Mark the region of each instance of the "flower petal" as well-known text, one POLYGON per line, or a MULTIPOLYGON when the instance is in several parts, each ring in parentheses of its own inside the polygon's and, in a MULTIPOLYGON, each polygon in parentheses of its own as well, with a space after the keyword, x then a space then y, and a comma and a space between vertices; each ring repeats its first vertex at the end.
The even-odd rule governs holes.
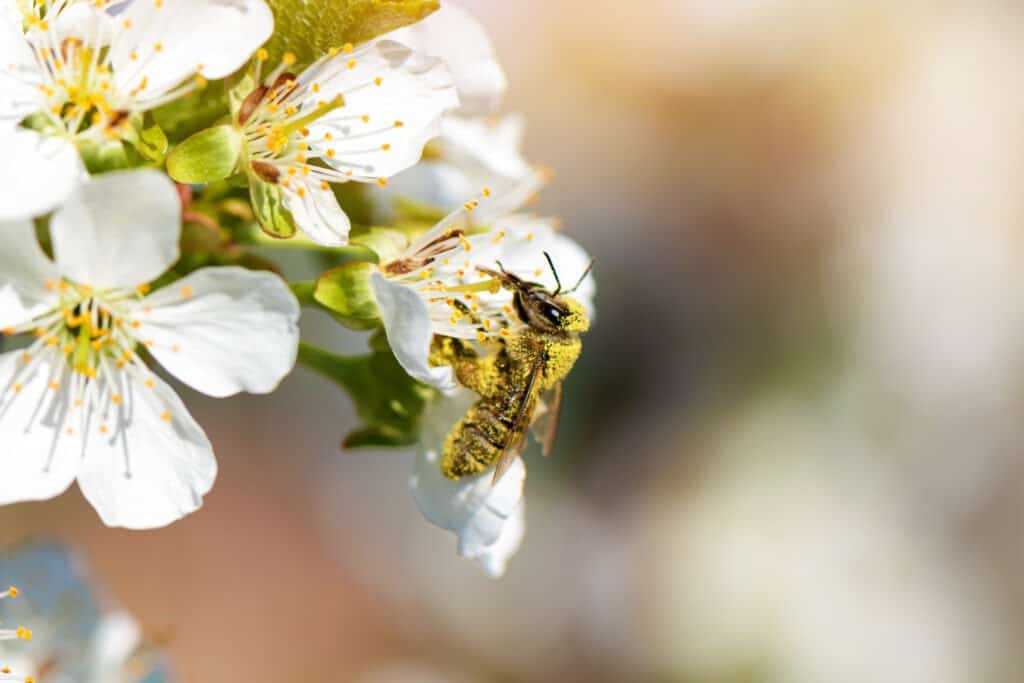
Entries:
POLYGON ((51 226, 57 265, 61 273, 72 280, 98 288, 130 288, 155 280, 178 259, 181 209, 180 199, 173 184, 165 175, 153 170, 133 170, 108 173, 93 177, 55 213, 51 226))
POLYGON ((297 356, 299 304, 287 286, 277 275, 234 267, 212 267, 202 269, 144 299, 134 307, 133 314, 140 325, 132 333, 149 347, 149 351, 168 371, 193 388, 210 396, 223 397, 241 392, 264 393, 272 392, 293 367, 297 356))
POLYGON ((92 638, 91 649, 89 653, 89 666, 90 680, 99 681, 118 681, 125 672, 125 668, 130 658, 142 642, 142 632, 137 622, 126 612, 117 612, 102 617, 92 638))
POLYGON ((0 222, 0 236, 5 246, 0 252, 0 329, 17 326, 55 307, 59 296, 47 289, 47 283, 60 278, 55 266, 45 255, 38 243, 33 222, 25 221, 0 222))
POLYGON ((41 75, 31 48, 22 31, 20 14, 17 10, 7 11, 0 9, 0 130, 9 129, 18 124, 26 116, 45 107, 45 98, 38 86, 41 81, 41 75))
POLYGON ((428 419, 434 427, 426 429, 424 441, 418 451, 410 484, 410 490, 422 514, 432 523, 456 533, 458 554, 478 561, 491 576, 500 576, 508 559, 519 547, 523 534, 522 497, 526 471, 521 459, 517 459, 503 477, 492 486, 490 472, 474 477, 453 481, 444 476, 439 469, 441 454, 438 446, 444 439, 431 432, 437 427, 452 428, 463 412, 451 409, 471 405, 472 394, 462 389, 454 399, 440 399, 441 404, 428 419))
POLYGON ((411 377, 443 391, 452 391, 456 386, 453 370, 448 366, 432 367, 429 362, 430 348, 434 333, 429 311, 425 303, 416 291, 404 285, 391 282, 379 273, 374 273, 370 279, 390 347, 398 361, 411 377))
POLYGON ((301 183, 302 197, 298 195, 297 188, 285 191, 286 204, 297 226, 317 243, 327 246, 342 246, 348 243, 348 237, 351 225, 348 217, 342 209, 332 191, 321 187, 318 182, 301 183))
POLYGON ((315 154, 339 171, 352 173, 353 180, 373 181, 391 176, 415 164, 420 159, 424 145, 439 133, 442 114, 458 105, 458 98, 448 69, 440 60, 426 57, 394 41, 376 41, 352 55, 339 55, 326 64, 318 76, 324 83, 315 99, 329 101, 338 94, 344 97, 345 105, 320 119, 312 126, 309 141, 315 154))
POLYGON ((64 139, 43 136, 36 132, 24 129, 4 130, 0 127, 0 148, 4 153, 4 159, 0 166, 0 220, 11 220, 35 217, 47 213, 66 199, 82 179, 85 173, 76 148, 64 139))
POLYGON ((70 435, 67 430, 70 413, 70 403, 63 392, 51 389, 51 381, 63 386, 69 371, 56 349, 27 364, 21 350, 0 355, 0 441, 3 445, 0 455, 0 504, 49 499, 65 491, 74 479, 79 467, 83 447, 81 430, 72 429, 70 435))
POLYGON ((202 505, 202 497, 209 492, 216 477, 217 465, 208 439, 173 390, 155 375, 130 370, 119 375, 124 385, 118 388, 124 398, 118 406, 119 427, 106 433, 101 416, 95 415, 88 440, 78 476, 79 488, 108 526, 135 529, 145 529, 165 526, 197 510, 202 505))
POLYGON ((427 55, 443 59, 448 65, 453 75, 461 103, 458 112, 465 115, 482 116, 493 113, 499 108, 507 88, 507 79, 497 59, 494 47, 483 26, 465 10, 447 1, 441 8, 425 19, 410 26, 388 34, 386 38, 399 42, 427 55))
POLYGON ((263 0, 136 0, 122 14, 129 27, 121 32, 111 48, 111 56, 117 90, 125 94, 138 88, 137 101, 153 100, 201 70, 205 77, 213 79, 223 78, 237 70, 272 33, 274 24, 272 12, 263 0))

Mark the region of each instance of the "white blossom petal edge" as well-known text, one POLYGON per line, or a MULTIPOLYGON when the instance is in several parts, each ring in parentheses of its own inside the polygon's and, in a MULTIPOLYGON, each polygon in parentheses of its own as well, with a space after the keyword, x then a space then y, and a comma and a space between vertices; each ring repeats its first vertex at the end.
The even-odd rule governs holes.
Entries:
POLYGON ((147 285, 177 260, 181 208, 172 182, 154 170, 107 173, 86 183, 54 216, 50 227, 56 261, 49 262, 36 241, 30 222, 0 223, 0 234, 11 251, 0 258, 0 316, 7 334, 33 334, 36 340, 25 348, 0 355, 0 504, 51 498, 64 491, 74 479, 107 526, 153 528, 169 524, 199 508, 218 471, 210 443, 175 392, 140 359, 141 346, 183 382, 212 396, 271 391, 294 366, 298 343, 298 302, 278 276, 231 267, 203 269, 147 296, 147 285))
POLYGON ((440 471, 441 450, 447 430, 460 418, 476 398, 472 392, 462 389, 451 396, 437 399, 426 419, 422 441, 418 449, 413 472, 409 484, 411 494, 424 517, 433 524, 454 532, 457 538, 457 551, 460 556, 475 560, 489 576, 496 578, 504 575, 509 559, 519 550, 525 531, 523 489, 527 469, 518 457, 505 475, 492 487, 490 472, 456 481, 447 478, 440 471))

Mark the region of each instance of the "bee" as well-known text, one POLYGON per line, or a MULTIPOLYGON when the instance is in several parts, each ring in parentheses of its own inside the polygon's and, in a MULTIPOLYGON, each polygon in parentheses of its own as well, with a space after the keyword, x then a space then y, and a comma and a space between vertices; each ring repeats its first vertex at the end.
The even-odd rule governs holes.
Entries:
POLYGON ((550 292, 541 284, 526 281, 507 271, 498 263, 499 271, 478 267, 479 271, 513 293, 513 311, 523 325, 500 338, 499 347, 491 354, 481 358, 472 344, 459 339, 439 337, 434 342, 433 363, 451 365, 460 384, 479 394, 479 399, 449 433, 444 444, 441 465, 442 474, 452 479, 483 473, 494 464, 493 484, 497 482, 509 468, 522 448, 532 426, 537 433, 545 455, 549 455, 555 438, 561 407, 562 385, 581 353, 581 334, 587 331, 590 323, 583 306, 568 296, 577 290, 591 270, 592 262, 573 288, 564 292, 550 256, 545 253, 558 287, 550 292))

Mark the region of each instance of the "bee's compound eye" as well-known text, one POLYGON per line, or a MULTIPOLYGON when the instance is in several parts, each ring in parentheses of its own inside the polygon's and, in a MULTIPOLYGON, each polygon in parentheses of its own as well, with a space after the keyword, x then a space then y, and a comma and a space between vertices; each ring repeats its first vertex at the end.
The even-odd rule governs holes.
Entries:
POLYGON ((551 321, 555 323, 560 322, 565 313, 559 306, 548 304, 543 307, 544 316, 551 321))

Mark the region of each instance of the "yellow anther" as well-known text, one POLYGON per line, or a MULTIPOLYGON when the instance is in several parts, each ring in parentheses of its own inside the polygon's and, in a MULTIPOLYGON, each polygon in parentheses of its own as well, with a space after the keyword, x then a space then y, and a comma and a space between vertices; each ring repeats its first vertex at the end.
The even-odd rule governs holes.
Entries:
POLYGON ((400 120, 396 120, 393 124, 395 128, 400 128, 404 126, 404 122, 400 120))
POLYGON ((374 83, 378 86, 382 86, 383 78, 378 76, 374 79, 374 83))
POLYGON ((181 294, 183 298, 189 298, 193 295, 193 291, 191 287, 187 286, 181 288, 181 294))
POLYGON ((382 145, 381 149, 384 151, 390 151, 391 147, 391 145, 387 143, 386 143, 382 145))
POLYGON ((10 586, 7 591, 9 596, 13 598, 17 597, 20 593, 19 589, 14 586, 10 586))
POLYGON ((378 185, 382 187, 386 186, 388 184, 388 180, 387 179, 383 177, 379 177, 377 180, 378 185))
POLYGON ((347 54, 353 53, 354 47, 352 43, 345 43, 342 49, 347 54))
POLYGON ((283 55, 282 62, 287 66, 291 66, 296 63, 297 59, 295 55, 291 53, 286 53, 283 55))
POLYGON ((122 398, 119 394, 114 394, 111 398, 112 404, 113 402, 116 406, 122 403, 122 398))
POLYGON ((365 123, 369 123, 370 119, 370 116, 365 114, 361 116, 361 120, 365 123))
POLYGON ((100 425, 99 430, 100 434, 106 434, 108 431, 108 427, 105 425, 100 425))
POLYGON ((263 48, 257 49, 256 55, 258 60, 264 61, 268 59, 269 55, 268 51, 263 48))
POLYGON ((162 43, 157 42, 154 46, 154 51, 159 52, 163 50, 163 46, 162 43))
POLYGON ((357 62, 354 60, 352 60, 347 63, 347 65, 349 69, 353 69, 357 66, 357 62))
POLYGON ((326 150, 326 157, 331 158, 335 157, 336 153, 335 149, 331 148, 330 148, 326 150))
POLYGON ((171 418, 170 412, 164 411, 161 416, 161 419, 165 421, 169 421, 171 418))
POLYGON ((60 389, 60 384, 55 381, 50 383, 50 388, 55 391, 60 389))

